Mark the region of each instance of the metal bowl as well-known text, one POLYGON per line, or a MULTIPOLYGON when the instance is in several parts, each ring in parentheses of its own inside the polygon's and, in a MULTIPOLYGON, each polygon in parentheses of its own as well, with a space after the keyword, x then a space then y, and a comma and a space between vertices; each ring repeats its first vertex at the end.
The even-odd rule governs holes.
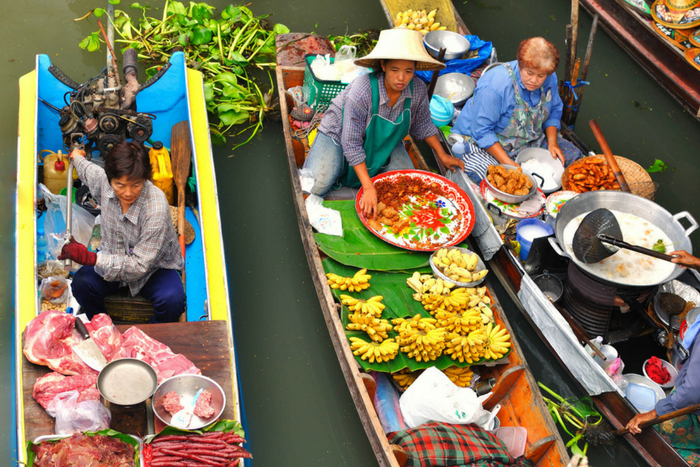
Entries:
MULTIPOLYGON (((670 378, 668 382, 663 384, 657 383, 661 388, 669 389, 674 387, 678 376, 678 371, 672 364, 665 360, 660 359, 663 367, 669 372, 670 378)), ((647 359, 642 366, 644 376, 652 380, 649 376, 646 371, 646 367, 650 360, 651 359, 647 359)))
POLYGON ((471 97, 475 88, 475 82, 470 76, 460 73, 447 73, 438 77, 435 88, 434 94, 449 100, 456 108, 464 105, 467 99, 471 97))
POLYGON ((216 413, 210 418, 205 419, 194 415, 188 428, 190 430, 202 428, 216 421, 222 414, 226 405, 226 397, 224 392, 220 385, 210 378, 200 375, 178 375, 170 378, 162 382, 158 387, 153 395, 153 409, 156 416, 165 424, 170 425, 172 415, 163 408, 163 400, 166 394, 172 391, 176 392, 180 398, 181 405, 186 406, 194 397, 196 393, 200 388, 209 391, 212 395, 210 406, 216 413))
POLYGON ((154 369, 147 363, 141 360, 133 358, 124 358, 110 361, 98 374, 97 387, 102 397, 110 403, 122 406, 132 406, 145 401, 152 395, 157 385, 157 375, 154 369))
MULTIPOLYGON (((513 204, 520 203, 535 194, 539 186, 537 181, 530 173, 523 171, 524 174, 529 178, 532 185, 527 195, 515 195, 503 192, 497 189, 491 184, 487 178, 484 179, 489 189, 493 193, 494 197, 506 203, 513 204)), ((517 167, 507 164, 498 164, 508 170, 513 170, 517 167)))
POLYGON ((521 151, 516 158, 516 162, 520 165, 525 162, 534 159, 550 167, 552 171, 552 177, 555 184, 553 188, 545 189, 544 186, 540 187, 545 194, 549 194, 553 193, 562 187, 561 180, 564 168, 558 159, 553 158, 548 150, 540 148, 536 148, 527 148, 521 151))
MULTIPOLYGON (((429 263, 435 275, 439 278, 446 282, 452 283, 459 287, 475 287, 481 284, 485 280, 486 276, 477 281, 468 283, 456 281, 451 279, 442 272, 435 264, 432 257, 437 253, 433 253, 429 258, 429 263)), ((487 269, 486 266, 479 256, 476 268, 474 272, 477 273, 487 269)), ((476 254, 476 253, 465 248, 457 247, 450 247, 449 250, 454 248, 458 250, 462 253, 467 253, 476 254)))
POLYGON ((462 36, 454 32, 444 30, 442 31, 431 31, 424 36, 424 44, 429 54, 436 58, 438 57, 441 48, 445 48, 446 50, 443 62, 460 58, 470 49, 470 42, 462 36))

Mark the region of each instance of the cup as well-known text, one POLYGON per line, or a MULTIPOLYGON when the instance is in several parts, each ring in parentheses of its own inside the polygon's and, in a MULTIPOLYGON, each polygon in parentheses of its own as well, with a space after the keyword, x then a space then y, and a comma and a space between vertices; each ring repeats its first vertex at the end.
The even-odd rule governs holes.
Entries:
POLYGON ((594 359, 599 366, 604 369, 613 363, 618 357, 618 353, 616 349, 610 345, 604 344, 599 347, 599 349, 606 358, 604 362, 597 353, 595 354, 594 359))

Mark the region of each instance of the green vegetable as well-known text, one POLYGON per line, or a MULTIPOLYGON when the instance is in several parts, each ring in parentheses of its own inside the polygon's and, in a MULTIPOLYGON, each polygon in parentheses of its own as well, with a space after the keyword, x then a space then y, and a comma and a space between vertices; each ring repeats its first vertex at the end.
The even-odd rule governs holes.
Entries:
MULTIPOLYGON (((277 34, 288 33, 289 29, 281 24, 270 25, 265 19, 268 15, 256 16, 248 7, 230 5, 221 11, 219 19, 214 16, 216 8, 203 2, 186 4, 178 1, 166 0, 159 18, 148 16, 150 6, 133 3, 128 7, 139 12, 133 17, 124 10, 114 10, 113 26, 118 36, 115 43, 138 51, 139 59, 148 65, 146 73, 150 79, 176 50, 183 50, 188 66, 198 70, 204 74, 204 87, 207 109, 212 117, 210 121, 210 129, 214 143, 224 143, 227 136, 247 137, 244 142, 235 145, 233 150, 249 141, 262 129, 263 118, 274 108, 271 104, 274 86, 269 69, 276 65, 274 39, 277 34), (260 73, 251 74, 255 69, 264 70, 269 77, 269 88, 265 91, 260 89, 267 86, 260 81, 265 75, 260 73), (245 124, 243 130, 237 127, 245 124)), ((98 51, 103 38, 96 32, 81 41, 80 47, 89 51, 98 51)), ((105 10, 95 9, 91 13, 102 15, 105 10)), ((110 3, 117 4, 119 0, 111 0, 110 3)), ((89 17, 89 13, 80 19, 89 17)))
POLYGON ((667 165, 662 161, 658 159, 656 159, 654 164, 647 169, 646 170, 647 172, 652 173, 659 172, 663 172, 667 169, 667 165))
POLYGON ((664 244, 662 239, 659 239, 652 247, 653 250, 658 252, 661 253, 665 253, 666 251, 666 247, 664 244))

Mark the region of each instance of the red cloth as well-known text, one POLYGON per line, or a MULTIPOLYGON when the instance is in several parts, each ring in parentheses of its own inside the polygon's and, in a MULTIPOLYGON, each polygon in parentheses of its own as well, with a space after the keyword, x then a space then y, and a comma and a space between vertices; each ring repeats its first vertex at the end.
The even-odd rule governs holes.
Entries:
POLYGON ((656 357, 651 357, 646 365, 645 369, 647 374, 652 380, 658 384, 664 384, 670 381, 671 377, 668 371, 664 366, 660 359, 656 357))

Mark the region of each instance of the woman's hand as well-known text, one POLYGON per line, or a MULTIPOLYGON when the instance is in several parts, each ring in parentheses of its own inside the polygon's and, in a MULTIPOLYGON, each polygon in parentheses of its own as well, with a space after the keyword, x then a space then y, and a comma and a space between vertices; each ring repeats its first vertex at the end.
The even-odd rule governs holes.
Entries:
POLYGON ((656 410, 651 411, 646 413, 638 414, 631 420, 627 423, 626 427, 630 432, 632 434, 636 434, 641 433, 642 429, 638 426, 645 422, 653 419, 657 417, 656 410))
POLYGON ((438 153, 441 163, 445 166, 445 168, 454 172, 458 168, 464 171, 464 163, 461 159, 451 156, 444 152, 440 152, 442 153, 438 153))
POLYGON ((362 198, 360 202, 360 206, 365 217, 369 219, 372 218, 372 219, 376 217, 378 200, 377 199, 377 192, 375 187, 372 183, 370 185, 363 187, 363 194, 362 198))
POLYGON ((690 254, 684 250, 679 250, 668 253, 672 256, 675 256, 671 261, 681 267, 685 268, 700 269, 700 259, 690 254))
POLYGON ((565 158, 563 153, 556 141, 554 142, 549 142, 548 145, 548 149, 553 158, 558 159, 562 165, 563 167, 565 164, 565 158))
POLYGON ((72 161, 75 156, 78 155, 85 157, 86 154, 84 150, 76 148, 69 154, 69 155, 70 160, 72 161))

